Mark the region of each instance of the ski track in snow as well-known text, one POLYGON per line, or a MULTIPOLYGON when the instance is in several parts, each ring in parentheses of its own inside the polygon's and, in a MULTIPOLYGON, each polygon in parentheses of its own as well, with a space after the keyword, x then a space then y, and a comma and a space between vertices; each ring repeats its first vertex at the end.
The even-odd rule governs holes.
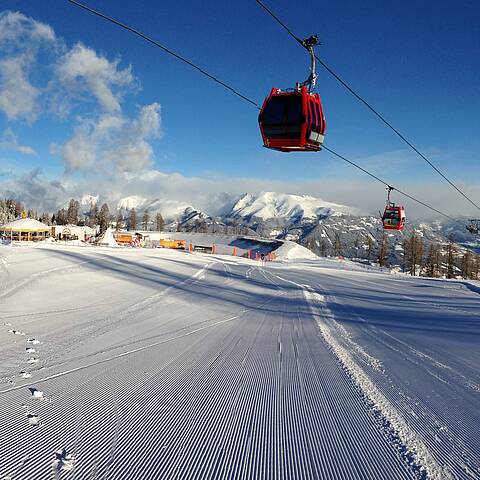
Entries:
MULTIPOLYGON (((403 424, 416 435, 414 443, 406 441, 406 447, 415 452, 419 439, 430 461, 419 459, 421 463, 430 463, 434 460, 435 470, 428 476, 434 478, 480 478, 480 463, 478 434, 478 368, 474 371, 468 367, 469 377, 456 366, 451 364, 453 359, 456 363, 463 357, 471 364, 470 357, 478 357, 478 347, 467 345, 467 350, 457 347, 453 321, 462 320, 469 333, 458 339, 467 338, 472 334, 479 335, 478 316, 473 313, 479 307, 478 298, 467 291, 458 290, 453 282, 439 282, 426 279, 413 279, 406 278, 384 283, 382 276, 378 277, 382 281, 368 279, 363 275, 324 272, 315 288, 324 296, 317 297, 318 308, 324 312, 319 319, 320 326, 333 332, 331 339, 342 361, 346 357, 349 370, 354 380, 361 385, 368 371, 367 382, 373 381, 376 389, 389 401, 385 408, 386 413, 393 411, 400 415, 403 424), (403 295, 411 286, 432 289, 449 289, 462 295, 457 299, 471 309, 443 308, 443 317, 437 318, 437 313, 428 307, 437 301, 423 301, 423 296, 403 295), (432 316, 437 328, 443 326, 448 332, 446 337, 437 333, 433 335, 411 335, 400 322, 413 315, 419 317, 415 328, 425 322, 426 331, 432 330, 432 316), (382 369, 377 369, 356 352, 359 339, 388 359, 382 369), (376 303, 376 299, 371 297, 382 298, 383 306, 387 308, 382 319, 371 305, 376 303), (405 304, 411 312, 403 314, 401 305, 406 299, 409 303, 405 304), (437 341, 441 342, 441 351, 435 348, 437 341), (407 335, 408 341, 401 340, 399 335, 407 335), (374 315, 368 319, 368 309, 374 315), (451 344, 450 348, 444 346, 446 342, 451 344), (388 307, 394 303, 396 308, 388 307)), ((432 300, 437 299, 447 303, 458 303, 454 294, 435 291, 431 294, 432 300)))
MULTIPOLYGON (((416 479, 480 478, 478 440, 463 433, 454 411, 450 422, 436 412, 439 403, 428 392, 436 383, 425 383, 427 392, 420 392, 389 359, 391 355, 430 382, 440 383, 446 399, 467 392, 469 404, 456 401, 456 409, 474 413, 471 422, 478 420, 478 392, 465 384, 477 385, 478 369, 460 370, 461 359, 451 352, 443 359, 433 345, 431 352, 377 320, 381 310, 357 311, 353 302, 370 302, 367 297, 381 288, 398 294, 401 287, 387 275, 363 275, 311 266, 302 270, 281 264, 262 267, 248 260, 160 251, 97 252, 71 249, 67 252, 24 248, 8 259, 8 270, 0 273, 16 283, 0 282, 11 313, 0 331, 0 356, 5 348, 18 373, 0 388, 0 479, 100 478, 105 479, 192 479, 255 478, 278 479, 416 479), (60 293, 75 287, 91 305, 68 305, 60 293), (21 272, 38 257, 47 262, 36 271, 34 283, 21 272), (32 288, 35 294, 37 317, 27 301, 32 288), (100 299, 106 292, 122 300, 120 304, 100 299), (55 303, 47 299, 51 284, 58 294, 55 303), (28 357, 38 356, 40 366, 28 365, 28 357), (74 287, 62 280, 66 271, 74 287), (26 333, 22 336, 9 334, 8 329, 26 333), (354 322, 342 322, 344 313, 354 322), (58 324, 64 313, 66 325, 58 324)), ((472 318, 475 308, 467 294, 458 292, 469 308, 462 308, 454 294, 442 300, 449 315, 472 318)), ((410 288, 400 300, 414 303, 426 311, 439 302, 410 288)), ((406 332, 421 341, 421 333, 406 332)))

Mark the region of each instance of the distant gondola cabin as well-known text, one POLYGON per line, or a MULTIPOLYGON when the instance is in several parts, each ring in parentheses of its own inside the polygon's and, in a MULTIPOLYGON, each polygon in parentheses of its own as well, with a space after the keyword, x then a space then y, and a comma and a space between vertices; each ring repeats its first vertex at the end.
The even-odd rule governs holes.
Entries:
POLYGON ((389 230, 403 230, 405 226, 405 219, 406 221, 404 206, 398 206, 391 204, 386 206, 382 218, 383 228, 389 230))

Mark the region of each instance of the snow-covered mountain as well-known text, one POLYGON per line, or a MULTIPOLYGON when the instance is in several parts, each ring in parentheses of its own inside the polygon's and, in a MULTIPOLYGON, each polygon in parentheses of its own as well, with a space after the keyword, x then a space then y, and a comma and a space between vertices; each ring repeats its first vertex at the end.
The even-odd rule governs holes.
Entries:
POLYGON ((205 220, 210 219, 209 215, 194 207, 188 203, 176 200, 162 199, 149 199, 134 195, 126 197, 120 199, 117 204, 117 209, 129 210, 133 208, 141 212, 143 212, 148 209, 151 218, 153 219, 157 213, 160 213, 166 222, 176 226, 178 223, 185 226, 189 224, 193 223, 197 220, 205 220))
POLYGON ((86 194, 81 197, 80 202, 81 206, 84 207, 90 207, 90 206, 98 204, 99 199, 99 195, 93 196, 95 195, 86 194))
POLYGON ((130 196, 128 196, 120 199, 117 204, 117 209, 122 209, 129 210, 133 208, 136 209, 140 208, 146 203, 148 203, 148 199, 145 198, 140 196, 134 195, 130 196))
MULTIPOLYGON (((240 196, 224 195, 215 197, 211 202, 213 212, 220 212, 215 216, 184 201, 161 198, 147 198, 136 195, 127 196, 118 200, 117 207, 126 210, 135 208, 140 216, 147 208, 153 225, 156 213, 161 213, 167 229, 188 232, 230 233, 249 235, 258 235, 271 238, 294 240, 306 246, 319 255, 344 255, 348 257, 364 258, 370 250, 377 250, 383 239, 384 232, 379 217, 363 215, 355 208, 326 201, 318 197, 271 192, 247 193, 240 196)), ((459 219, 455 222, 417 222, 408 220, 406 229, 402 232, 386 232, 388 255, 392 263, 399 265, 402 261, 404 240, 414 231, 423 239, 426 251, 431 243, 445 245, 450 238, 467 248, 480 251, 480 246, 465 228, 466 220, 459 219)), ((83 196, 90 203, 98 201, 98 197, 91 196, 83 196)))
POLYGON ((246 193, 236 202, 228 216, 234 218, 271 220, 272 219, 287 218, 297 222, 304 219, 325 218, 333 215, 350 214, 354 214, 358 213, 354 208, 325 201, 320 198, 306 195, 296 195, 272 192, 261 192, 257 194, 246 193))

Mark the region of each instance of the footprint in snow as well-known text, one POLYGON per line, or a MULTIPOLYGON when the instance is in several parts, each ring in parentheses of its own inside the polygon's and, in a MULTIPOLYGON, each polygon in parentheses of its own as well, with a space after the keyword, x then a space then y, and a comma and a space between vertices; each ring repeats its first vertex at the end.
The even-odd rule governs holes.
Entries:
POLYGON ((68 453, 66 449, 62 448, 55 452, 55 458, 53 462, 53 466, 55 471, 59 472, 61 470, 72 470, 74 466, 74 461, 75 459, 73 455, 68 453))
POLYGON ((32 376, 29 372, 23 371, 21 371, 19 375, 22 378, 31 378, 32 376))
POLYGON ((26 416, 30 425, 35 426, 40 426, 41 424, 38 415, 33 414, 27 411, 26 416))
POLYGON ((34 338, 28 338, 27 341, 27 343, 29 343, 33 345, 41 344, 40 343, 40 341, 34 338))
POLYGON ((25 336, 26 334, 27 333, 17 330, 11 329, 9 330, 8 331, 8 332, 13 334, 18 335, 25 336))
POLYGON ((27 362, 30 364, 38 363, 39 359, 35 357, 30 357, 32 358, 29 358, 27 362))
POLYGON ((35 348, 31 347, 27 347, 26 349, 26 353, 36 353, 36 352, 35 348))
POLYGON ((29 391, 30 391, 33 398, 42 400, 45 398, 43 392, 39 390, 34 387, 29 387, 29 391))

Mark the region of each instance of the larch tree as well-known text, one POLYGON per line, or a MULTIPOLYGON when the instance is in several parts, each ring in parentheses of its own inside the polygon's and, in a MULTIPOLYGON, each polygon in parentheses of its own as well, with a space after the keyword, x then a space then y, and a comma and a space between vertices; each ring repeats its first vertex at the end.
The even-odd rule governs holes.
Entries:
POLYGON ((377 259, 380 267, 388 266, 388 259, 389 243, 387 235, 383 233, 379 246, 378 255, 377 259))
POLYGON ((156 222, 156 230, 159 231, 163 231, 165 224, 165 222, 160 212, 159 211, 156 215, 155 224, 156 222))
POLYGON ((128 229, 129 231, 134 230, 137 228, 137 221, 136 212, 134 208, 132 208, 129 213, 128 222, 128 229))
POLYGON ((455 277, 455 272, 456 264, 455 266, 456 254, 457 253, 456 248, 452 238, 450 240, 447 246, 447 278, 451 279, 455 277))
POLYGON ((404 248, 406 268, 412 276, 416 275, 417 271, 417 265, 419 265, 421 272, 422 266, 423 254, 424 250, 424 246, 422 238, 413 231, 410 237, 404 241, 404 248))
POLYGON ((148 231, 148 225, 150 221, 150 216, 148 208, 147 207, 144 211, 142 219, 143 229, 144 231, 148 231))
POLYGON ((115 231, 117 232, 122 228, 123 224, 123 212, 122 208, 120 208, 117 213, 117 215, 115 225, 115 231))
POLYGON ((441 258, 440 249, 437 243, 431 243, 427 256, 426 261, 426 269, 425 274, 430 277, 439 277, 441 258))

